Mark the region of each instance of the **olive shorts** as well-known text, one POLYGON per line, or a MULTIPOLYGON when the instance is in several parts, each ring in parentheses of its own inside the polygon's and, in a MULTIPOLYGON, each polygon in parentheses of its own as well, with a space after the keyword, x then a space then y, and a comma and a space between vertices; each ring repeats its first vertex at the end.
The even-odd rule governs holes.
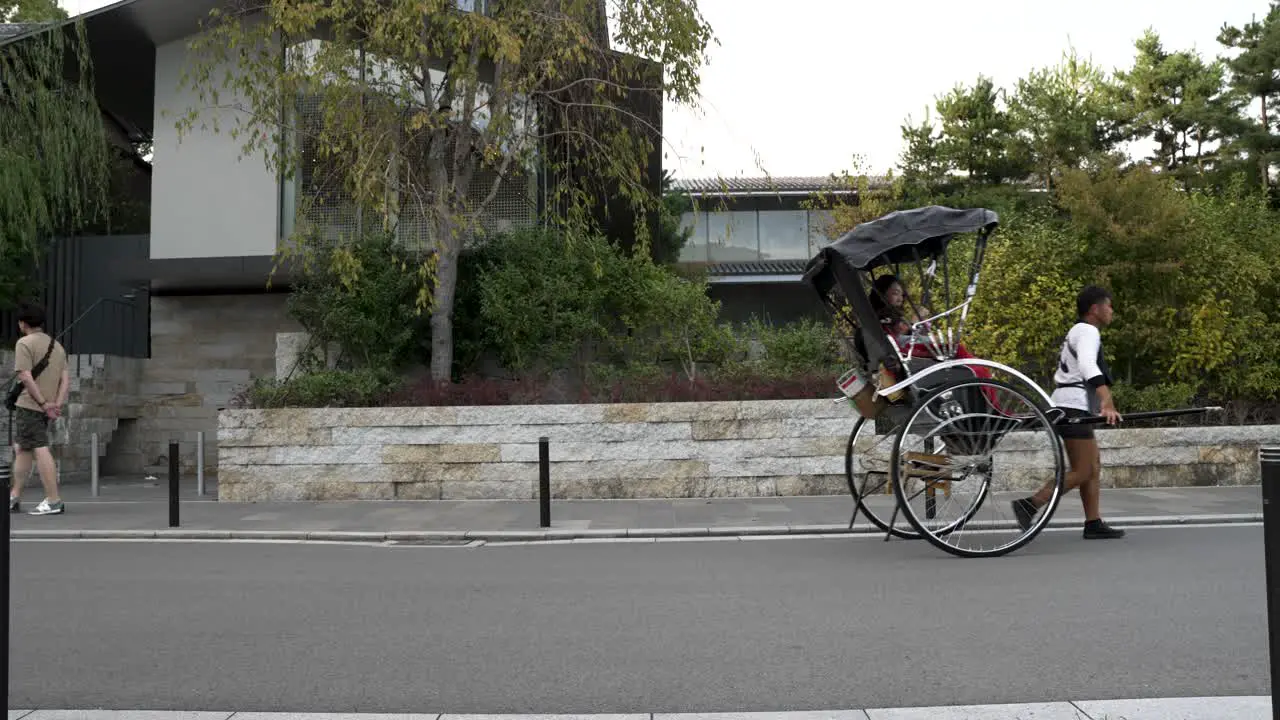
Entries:
POLYGON ((14 438, 15 445, 22 450, 31 450, 49 446, 49 432, 50 420, 44 412, 37 411, 22 407, 18 407, 13 410, 14 438))

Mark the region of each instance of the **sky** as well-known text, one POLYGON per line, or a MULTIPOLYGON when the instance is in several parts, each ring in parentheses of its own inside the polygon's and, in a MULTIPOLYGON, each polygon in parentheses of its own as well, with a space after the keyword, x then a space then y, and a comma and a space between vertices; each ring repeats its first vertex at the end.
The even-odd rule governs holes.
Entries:
MULTIPOLYGON (((909 115, 918 121, 937 96, 962 83, 971 84, 981 72, 1008 89, 1032 69, 1056 64, 1069 46, 1110 72, 1131 65, 1135 41, 1148 26, 1159 33, 1167 50, 1196 49, 1209 59, 1223 52, 1215 38, 1223 23, 1239 25, 1266 14, 1269 0, 793 0, 784 3, 762 0, 696 0, 717 39, 701 75, 700 108, 667 106, 664 112, 664 167, 678 177, 824 175, 844 171, 882 173, 894 167, 902 147, 900 127, 909 115)), ((60 0, 69 13, 80 14, 115 0, 60 0)))

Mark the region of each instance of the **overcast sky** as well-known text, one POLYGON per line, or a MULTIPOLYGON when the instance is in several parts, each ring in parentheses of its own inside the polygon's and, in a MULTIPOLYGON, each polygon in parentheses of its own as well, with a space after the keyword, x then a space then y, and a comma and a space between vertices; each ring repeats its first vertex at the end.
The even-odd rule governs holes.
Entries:
MULTIPOLYGON (((824 175, 852 168, 854 155, 865 157, 863 171, 884 172, 895 164, 901 148, 900 126, 909 113, 918 120, 935 96, 985 73, 1007 87, 1030 69, 1056 63, 1069 44, 1108 70, 1129 66, 1133 56, 1133 42, 1148 26, 1157 30, 1168 49, 1196 48, 1209 58, 1221 53, 1215 38, 1223 23, 1239 24, 1266 13, 1269 0, 896 0, 792 0, 786 3, 761 0, 697 0, 719 41, 703 74, 702 111, 668 107, 665 114, 666 167, 679 177, 760 175, 760 166, 771 175, 824 175)), ((74 15, 109 4, 112 0, 60 0, 74 15)))

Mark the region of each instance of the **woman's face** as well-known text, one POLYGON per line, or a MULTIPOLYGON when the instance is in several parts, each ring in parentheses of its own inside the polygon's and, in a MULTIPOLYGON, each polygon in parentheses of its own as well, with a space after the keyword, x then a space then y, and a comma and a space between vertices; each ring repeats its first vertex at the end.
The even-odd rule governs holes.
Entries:
POLYGON ((892 307, 901 307, 904 303, 904 293, 901 284, 896 282, 890 286, 886 292, 885 297, 886 302, 892 307))

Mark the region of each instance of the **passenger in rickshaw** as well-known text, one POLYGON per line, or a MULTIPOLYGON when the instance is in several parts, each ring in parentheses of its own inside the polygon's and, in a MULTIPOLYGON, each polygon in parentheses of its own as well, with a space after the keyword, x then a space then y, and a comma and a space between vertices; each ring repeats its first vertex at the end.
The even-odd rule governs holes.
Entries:
MULTIPOLYGON (((910 343, 911 325, 906 319, 905 306, 905 291, 898 277, 892 274, 885 274, 875 279, 868 299, 877 313, 883 330, 898 342, 899 347, 904 348, 910 347, 911 356, 932 358, 935 354, 927 342, 917 341, 913 347, 910 343)), ((955 349, 955 358, 960 359, 977 359, 962 343, 958 343, 955 349)), ((915 313, 917 321, 922 321, 929 317, 929 309, 918 306, 915 313)), ((986 368, 979 366, 969 366, 982 377, 988 378, 992 375, 986 368)))

